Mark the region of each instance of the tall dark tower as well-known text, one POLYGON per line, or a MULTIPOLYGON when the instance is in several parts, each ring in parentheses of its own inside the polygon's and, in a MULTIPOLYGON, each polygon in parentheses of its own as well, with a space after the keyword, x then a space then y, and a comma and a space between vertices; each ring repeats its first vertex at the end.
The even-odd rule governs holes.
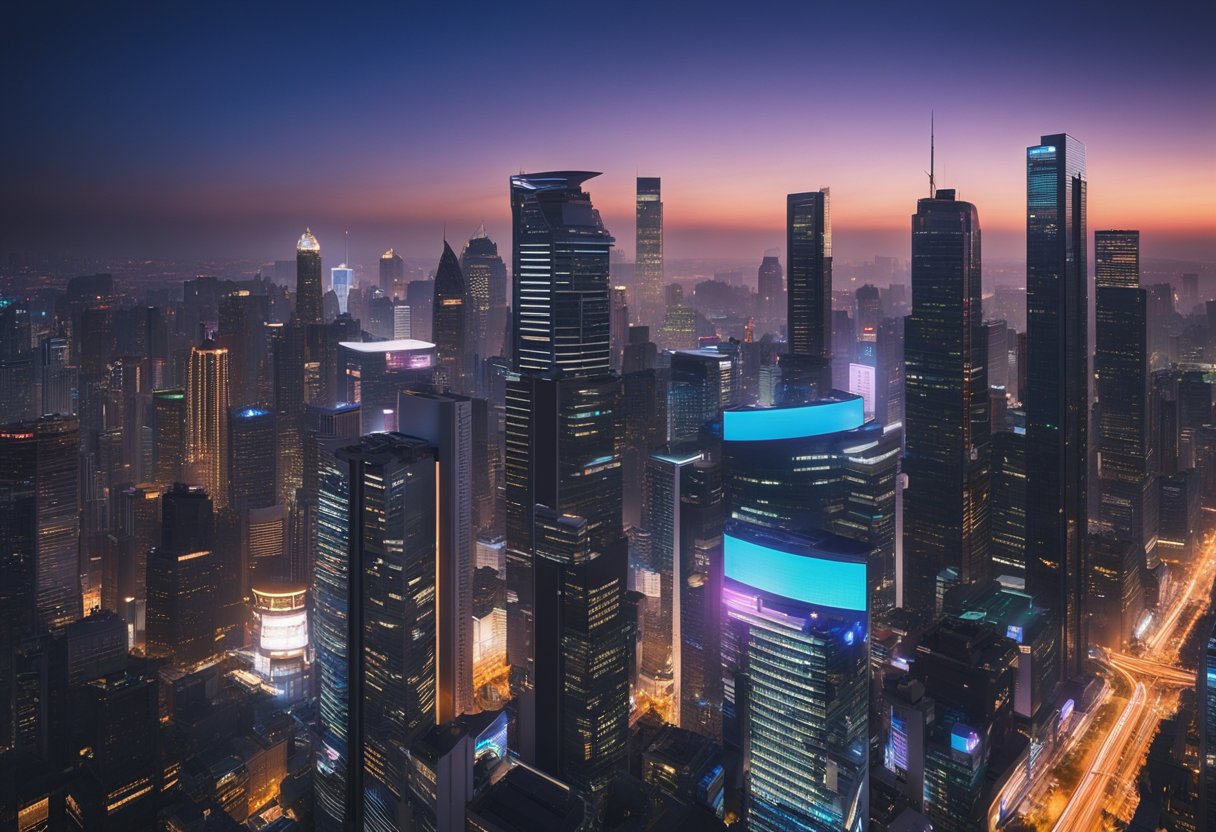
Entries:
POLYGON ((322 304, 322 269, 319 243, 309 228, 306 230, 297 243, 296 319, 302 324, 318 324, 323 321, 322 304))
POLYGON ((1028 391, 1023 395, 1027 413, 1027 588, 1041 605, 1051 610, 1060 629, 1061 678, 1081 674, 1086 648, 1082 595, 1086 577, 1088 446, 1088 321, 1085 146, 1068 134, 1043 135, 1040 145, 1027 148, 1027 337, 1028 391))
POLYGON ((403 299, 405 290, 405 265, 403 259, 390 247, 381 257, 379 263, 379 285, 384 294, 390 298, 403 299))
MULTIPOLYGON (((1095 236, 1096 272, 1095 348, 1094 359, 1095 381, 1098 401, 1097 420, 1099 514, 1104 530, 1109 530, 1124 546, 1130 543, 1136 551, 1136 567, 1122 574, 1127 589, 1116 597, 1138 599, 1144 565, 1154 562, 1158 532, 1159 500, 1150 425, 1150 381, 1147 346, 1147 292, 1139 287, 1139 231, 1096 231, 1095 236)), ((1097 603, 1092 593, 1089 617, 1097 629, 1092 639, 1108 647, 1122 647, 1131 636, 1131 620, 1139 610, 1134 602, 1129 616, 1127 606, 1097 603)), ((1096 562, 1089 566, 1091 582, 1100 570, 1096 562)))
POLYGON ((941 189, 933 197, 919 200, 912 221, 912 311, 905 321, 906 454, 903 467, 908 476, 904 516, 905 606, 928 620, 936 615, 937 583, 969 583, 985 579, 989 571, 989 405, 986 338, 981 305, 981 234, 976 206, 956 199, 954 190, 941 189))
POLYGON ((646 321, 657 324, 663 308, 664 255, 663 250, 663 204, 661 200, 661 179, 657 177, 638 177, 636 181, 636 259, 639 301, 646 321))
POLYGON ((481 227, 466 245, 461 254, 460 266, 470 290, 469 294, 482 304, 481 293, 484 286, 486 306, 477 335, 480 354, 484 357, 502 354, 504 332, 507 324, 508 300, 508 284, 505 264, 499 255, 497 245, 481 227))
POLYGON ((796 389, 803 395, 810 391, 820 396, 829 395, 831 388, 832 329, 832 241, 829 188, 823 188, 818 191, 787 195, 787 264, 788 354, 782 362, 783 374, 788 389, 796 389))
POLYGON ((419 438, 384 432, 370 434, 335 451, 335 459, 320 476, 318 554, 314 580, 317 654, 320 682, 319 718, 322 736, 314 780, 317 830, 387 830, 400 828, 410 742, 434 725, 436 702, 436 588, 437 470, 435 449, 419 438))
MULTIPOLYGON (((621 384, 610 372, 609 253, 613 240, 580 184, 597 174, 584 172, 551 172, 511 177, 513 228, 513 374, 507 382, 505 476, 508 607, 508 652, 513 690, 519 699, 519 730, 521 755, 554 775, 573 778, 598 793, 607 782, 601 775, 608 760, 618 760, 629 728, 614 715, 627 710, 628 691, 606 681, 590 712, 608 715, 581 760, 555 750, 575 748, 575 734, 589 729, 580 716, 553 728, 548 704, 577 695, 566 665, 554 651, 564 650, 561 641, 539 640, 541 622, 568 622, 575 612, 562 607, 562 595, 542 589, 536 563, 542 555, 544 530, 538 528, 537 505, 581 520, 580 532, 594 556, 596 592, 604 617, 595 626, 614 630, 623 610, 615 594, 624 592, 628 550, 622 532, 621 439, 621 384)), ((599 679, 616 679, 627 660, 624 650, 606 653, 594 672, 599 679)))
POLYGON ((599 173, 573 171, 524 174, 511 177, 513 239, 512 367, 519 372, 548 373, 588 376, 610 371, 609 251, 614 241, 581 185, 599 173))
POLYGON ((467 329, 468 311, 465 304, 465 280, 456 256, 445 239, 443 250, 434 281, 434 297, 432 311, 432 338, 436 347, 436 359, 439 370, 435 382, 439 389, 447 388, 455 392, 462 392, 466 381, 465 365, 469 349, 467 342, 467 329))

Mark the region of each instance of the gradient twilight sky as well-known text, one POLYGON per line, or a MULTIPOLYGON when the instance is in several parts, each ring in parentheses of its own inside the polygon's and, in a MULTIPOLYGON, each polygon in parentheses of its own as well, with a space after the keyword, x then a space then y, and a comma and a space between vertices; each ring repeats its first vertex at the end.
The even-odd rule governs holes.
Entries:
POLYGON ((501 246, 510 246, 507 176, 515 171, 574 168, 605 171, 587 186, 621 247, 632 257, 634 176, 663 177, 668 258, 707 256, 759 261, 763 248, 783 245, 784 194, 831 185, 837 258, 907 255, 909 216, 927 187, 929 111, 937 111, 937 182, 978 205, 989 259, 1024 257, 1024 151, 1044 133, 1069 131, 1089 147, 1090 227, 1140 227, 1145 256, 1216 260, 1216 3, 947 2, 647 3, 588 2, 343 4, 202 2, 155 4, 9 0, 0 15, 0 250, 40 248, 130 256, 288 257, 303 226, 311 225, 336 265, 343 227, 351 230, 353 260, 366 263, 390 244, 408 256, 439 256, 442 228, 459 241, 483 221, 501 246))

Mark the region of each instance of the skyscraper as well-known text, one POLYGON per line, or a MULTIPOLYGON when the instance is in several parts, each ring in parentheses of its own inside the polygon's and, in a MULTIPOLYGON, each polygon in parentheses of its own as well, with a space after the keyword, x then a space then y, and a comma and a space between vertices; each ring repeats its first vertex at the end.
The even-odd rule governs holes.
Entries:
POLYGON ((957 200, 954 190, 938 189, 933 197, 919 200, 912 222, 912 312, 905 322, 905 401, 906 449, 904 469, 908 476, 904 516, 905 606, 928 621, 936 614, 936 588, 939 575, 949 567, 957 571, 959 581, 969 583, 986 579, 990 565, 989 541, 990 435, 986 333, 982 317, 981 248, 978 214, 974 205, 957 200))
POLYGON ((323 322, 322 303, 322 272, 320 248, 317 240, 310 229, 306 230, 297 243, 297 273, 295 318, 304 325, 323 322))
POLYGON ((228 504, 227 493, 229 378, 229 355, 227 350, 217 346, 212 342, 205 342, 202 346, 192 348, 189 361, 186 394, 187 411, 186 462, 191 475, 191 481, 201 484, 207 491, 216 505, 222 508, 228 504))
POLYGON ((398 393, 407 387, 431 384, 434 372, 436 345, 427 342, 410 339, 377 342, 339 341, 337 359, 338 392, 336 404, 342 402, 362 404, 362 428, 365 433, 395 430, 398 393))
POLYGON ((664 266, 663 235, 663 204, 661 200, 661 179, 657 177, 638 177, 636 184, 636 255, 638 286, 638 295, 646 322, 654 325, 663 308, 664 266))
POLYGON ((441 389, 464 392, 466 380, 466 363, 470 357, 467 329, 469 314, 465 304, 467 290, 457 257, 445 239, 434 283, 432 336, 435 344, 437 386, 441 389))
POLYGON ((186 454, 186 430, 187 412, 185 391, 180 389, 153 390, 153 442, 154 472, 151 480, 163 488, 182 480, 186 454))
POLYGON ((818 191, 787 195, 786 248, 788 268, 787 295, 788 354, 782 361, 782 375, 788 389, 798 389, 797 395, 805 395, 804 389, 825 397, 831 391, 832 327, 832 238, 829 188, 823 188, 818 191))
POLYGON ((763 258, 758 270, 757 285, 758 296, 763 309, 767 312, 775 312, 781 304, 785 294, 784 277, 784 272, 778 256, 774 254, 770 255, 766 253, 763 258))
POLYGON ((348 301, 353 284, 353 269, 349 268, 345 262, 331 269, 331 276, 330 285, 338 300, 339 314, 348 314, 348 301))
POLYGON ((695 450, 685 453, 656 453, 647 461, 642 498, 642 525, 651 535, 650 562, 639 564, 659 576, 659 601, 656 614, 647 618, 643 627, 640 683, 661 709, 666 709, 667 721, 679 724, 680 702, 679 645, 682 641, 679 602, 675 595, 682 590, 683 580, 679 570, 682 564, 682 482, 686 471, 703 458, 700 451, 695 450))
MULTIPOLYGON (((1139 286, 1139 233, 1135 231, 1099 231, 1094 234, 1097 266, 1094 371, 1098 402, 1097 421, 1099 515, 1103 526, 1119 540, 1134 545, 1140 563, 1152 562, 1158 529, 1158 506, 1150 412, 1150 379, 1148 368, 1147 295, 1139 286)), ((1206 417, 1201 415, 1198 420, 1210 419, 1210 392, 1206 417)))
POLYGON ((390 247, 381 257, 379 263, 379 285, 381 289, 388 297, 400 300, 404 299, 405 287, 405 265, 403 259, 390 247))
POLYGON ((203 489, 189 487, 179 483, 162 496, 162 525, 159 545, 147 554, 147 642, 149 655, 168 657, 176 667, 187 668, 212 657, 218 652, 217 639, 219 592, 221 578, 219 558, 215 550, 215 533, 212 501, 203 489))
POLYGON ((610 364, 609 251, 614 241, 581 185, 599 173, 571 171, 516 175, 510 179, 513 223, 513 367, 516 371, 542 373, 557 371, 583 376, 609 372, 610 364))
POLYGON ((1095 269, 1096 285, 1102 287, 1140 288, 1140 273, 1139 230, 1106 230, 1095 232, 1095 269))
POLYGON ((681 472, 679 561, 676 567, 678 577, 676 618, 679 624, 679 640, 674 647, 677 678, 676 697, 679 710, 679 725, 721 743, 723 692, 722 667, 722 604, 723 568, 722 535, 725 511, 721 463, 704 457, 681 472))
POLYGON ((704 425, 718 418, 721 410, 739 403, 741 396, 741 368, 737 349, 732 345, 720 345, 696 350, 678 350, 671 355, 667 439, 673 444, 695 441, 704 425))
POLYGON ((621 523, 621 384, 610 370, 609 253, 613 240, 580 184, 597 174, 582 172, 552 172, 511 177, 513 232, 513 370, 506 388, 505 490, 508 603, 508 652, 513 690, 519 698, 521 755, 558 777, 567 772, 600 795, 627 739, 628 686, 627 655, 611 646, 626 626, 620 595, 624 590, 627 554, 621 523), (562 568, 563 593, 541 591, 542 576, 535 567, 542 558, 537 505, 577 519, 590 551, 585 566, 562 568), (598 665, 573 665, 553 652, 567 649, 550 639, 571 621, 569 661, 585 661, 599 654, 598 665), (571 718, 552 729, 550 706, 560 700, 571 718), (626 683, 616 683, 618 660, 626 683), (594 615, 587 605, 602 604, 594 615))
POLYGON ((395 433, 377 433, 337 452, 338 467, 322 476, 315 623, 317 658, 321 671, 320 700, 321 750, 317 757, 316 783, 317 829, 397 829, 404 822, 407 752, 411 742, 434 724, 436 701, 436 452, 422 440, 395 433))
POLYGON ((488 237, 483 225, 467 243, 461 254, 460 267, 478 316, 476 335, 476 350, 483 358, 501 354, 508 310, 508 284, 506 267, 493 240, 488 237))
POLYGON ((534 661, 536 722, 531 737, 538 766, 602 800, 610 781, 623 765, 628 751, 629 687, 629 626, 622 612, 626 575, 619 541, 609 550, 593 548, 591 530, 585 518, 556 512, 540 504, 534 508, 535 550, 534 578, 536 593, 534 661))
POLYGON ((437 628, 438 634, 437 674, 437 722, 444 723, 473 710, 472 605, 473 558, 473 401, 467 397, 406 390, 399 395, 398 422, 400 432, 426 440, 436 451, 438 502, 437 628))
POLYGON ((277 463, 276 444, 277 433, 274 414, 268 410, 255 407, 230 408, 228 415, 228 495, 230 504, 237 509, 264 508, 276 504, 278 495, 276 476, 277 463))
POLYGON ((1023 394, 1027 415, 1027 587, 1038 603, 1052 612, 1061 630, 1061 678, 1081 674, 1086 648, 1082 597, 1086 584, 1088 444, 1088 320, 1085 146, 1069 135, 1044 135, 1039 145, 1027 148, 1027 338, 1028 388, 1023 394))
POLYGON ((491 301, 491 280, 501 280, 503 285, 495 288, 505 290, 505 267, 496 255, 496 247, 489 239, 482 225, 466 245, 461 254, 459 266, 464 279, 465 293, 466 338, 467 362, 471 367, 474 355, 483 361, 487 354, 487 324, 491 301), (492 248, 494 252, 492 258, 478 255, 487 248, 492 248), (470 250, 476 240, 478 244, 470 255, 470 250), (503 270, 501 276, 495 268, 495 264, 503 270), (482 240, 489 243, 488 247, 483 244, 482 240))
POLYGON ((22 609, 19 618, 55 633, 81 617, 81 592, 78 556, 80 481, 80 444, 78 419, 68 416, 44 416, 36 421, 15 423, 0 427, 0 541, 4 541, 0 558, 6 581, 17 591, 22 609))
MULTIPOLYGON (((839 520, 840 484, 837 465, 807 466, 801 460, 831 458, 825 451, 839 443, 855 448, 884 435, 881 426, 865 422, 861 398, 852 396, 793 407, 735 409, 722 414, 723 474, 728 519, 723 535, 724 559, 724 740, 748 754, 747 811, 750 830, 860 830, 868 820, 869 611, 874 590, 870 563, 878 547, 890 545, 839 520), (833 528, 851 533, 853 540, 831 532, 833 528)), ((868 501, 881 514, 893 510, 899 432, 894 431, 887 455, 889 496, 871 495, 868 501)))

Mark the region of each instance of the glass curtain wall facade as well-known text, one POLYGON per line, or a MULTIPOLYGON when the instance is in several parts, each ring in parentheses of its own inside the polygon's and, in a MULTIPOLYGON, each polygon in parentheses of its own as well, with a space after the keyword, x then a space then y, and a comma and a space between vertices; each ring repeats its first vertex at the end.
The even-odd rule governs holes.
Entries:
POLYGON ((980 226, 975 205, 955 199, 955 191, 942 189, 933 198, 919 199, 912 221, 912 311, 905 323, 905 421, 907 426, 904 468, 909 480, 904 499, 905 607, 926 620, 936 614, 936 582, 942 571, 952 567, 964 583, 985 580, 989 571, 990 420, 987 363, 987 334, 982 315, 980 226))
MULTIPOLYGON (((900 448, 897 430, 884 437, 882 426, 865 422, 862 399, 849 396, 797 407, 729 410, 723 413, 722 436, 724 488, 727 516, 723 537, 723 595, 724 739, 745 752, 745 809, 750 829, 816 832, 863 829, 868 822, 869 664, 868 637, 876 546, 844 522, 856 483, 848 482, 845 459, 869 443, 893 442, 885 467, 890 473, 890 513, 893 520, 894 478, 900 448), (857 537, 833 533, 836 528, 857 537)), ((893 545, 893 521, 888 540, 893 545)))
POLYGON ((1027 148, 1027 391, 1023 394, 1027 417, 1027 586, 1038 604, 1051 610, 1060 628, 1060 679, 1082 674, 1086 648, 1082 597, 1086 584, 1089 386, 1086 202, 1086 153, 1084 145, 1069 135, 1044 135, 1039 145, 1027 148))

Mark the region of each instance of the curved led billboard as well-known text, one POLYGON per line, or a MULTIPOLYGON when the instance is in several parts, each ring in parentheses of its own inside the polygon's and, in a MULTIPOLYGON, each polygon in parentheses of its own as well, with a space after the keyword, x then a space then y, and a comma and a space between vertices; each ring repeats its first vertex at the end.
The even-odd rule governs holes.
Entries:
POLYGON ((819 606, 862 612, 867 610, 866 562, 862 561, 837 560, 784 551, 726 534, 724 538, 724 571, 727 578, 761 592, 819 606))
POLYGON ((723 411, 723 437, 725 441, 765 441, 811 437, 852 430, 862 426, 865 422, 864 401, 861 397, 851 397, 844 399, 823 401, 794 407, 760 408, 723 411))

